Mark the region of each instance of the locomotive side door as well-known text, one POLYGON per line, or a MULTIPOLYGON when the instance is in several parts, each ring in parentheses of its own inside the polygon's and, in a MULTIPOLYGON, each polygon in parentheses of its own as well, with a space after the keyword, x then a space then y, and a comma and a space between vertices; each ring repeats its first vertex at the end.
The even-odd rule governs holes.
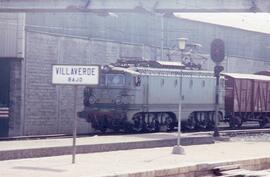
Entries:
POLYGON ((143 83, 143 112, 148 112, 149 110, 149 76, 147 75, 148 76, 144 76, 143 83))
POLYGON ((234 79, 229 77, 225 77, 225 110, 226 114, 232 114, 234 111, 234 79))

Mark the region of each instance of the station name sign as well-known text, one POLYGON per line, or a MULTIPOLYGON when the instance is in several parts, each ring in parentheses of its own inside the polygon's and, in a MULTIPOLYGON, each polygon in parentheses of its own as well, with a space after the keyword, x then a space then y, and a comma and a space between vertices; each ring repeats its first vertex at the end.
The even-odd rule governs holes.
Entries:
POLYGON ((95 65, 85 65, 87 66, 81 65, 53 65, 52 68, 52 83, 55 84, 74 85, 98 85, 99 83, 99 77, 100 71, 99 66, 95 65))

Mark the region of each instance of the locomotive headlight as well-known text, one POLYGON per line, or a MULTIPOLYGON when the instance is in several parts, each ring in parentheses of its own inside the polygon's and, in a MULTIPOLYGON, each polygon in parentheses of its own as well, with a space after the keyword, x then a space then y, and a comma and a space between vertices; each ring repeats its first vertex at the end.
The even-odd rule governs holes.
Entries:
POLYGON ((122 104, 122 102, 121 97, 117 97, 114 101, 116 105, 118 105, 122 104))
POLYGON ((112 69, 107 65, 106 65, 102 67, 102 71, 103 70, 106 72, 108 72, 112 69))
POLYGON ((127 104, 129 103, 129 100, 127 96, 117 96, 114 100, 114 102, 116 105, 127 104))
POLYGON ((122 104, 122 100, 121 96, 117 96, 114 101, 116 105, 118 105, 122 104))
POLYGON ((129 102, 128 96, 122 96, 122 100, 123 104, 128 104, 129 102))
POLYGON ((94 104, 96 101, 96 97, 93 95, 91 95, 88 100, 89 100, 90 105, 91 104, 94 104))

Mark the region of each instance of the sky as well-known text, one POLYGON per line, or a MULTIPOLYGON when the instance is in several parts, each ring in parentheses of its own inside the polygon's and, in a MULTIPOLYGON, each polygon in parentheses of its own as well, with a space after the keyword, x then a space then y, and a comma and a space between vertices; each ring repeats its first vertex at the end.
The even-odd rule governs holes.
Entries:
POLYGON ((270 34, 270 14, 268 13, 175 13, 175 16, 192 20, 200 21, 210 23, 228 26, 230 26, 243 29, 252 31, 256 31, 270 34))

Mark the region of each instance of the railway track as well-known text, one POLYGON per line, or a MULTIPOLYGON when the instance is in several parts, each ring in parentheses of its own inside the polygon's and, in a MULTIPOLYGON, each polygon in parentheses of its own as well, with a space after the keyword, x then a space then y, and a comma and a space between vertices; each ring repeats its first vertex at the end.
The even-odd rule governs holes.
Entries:
MULTIPOLYGON (((219 131, 221 136, 227 136, 232 137, 240 135, 247 135, 266 134, 270 134, 270 128, 259 129, 255 127, 244 127, 240 129, 234 130, 230 129, 226 127, 220 127, 220 131, 219 131)), ((46 135, 28 136, 8 137, 2 137, 1 136, 0 141, 5 141, 24 140, 28 140, 43 139, 47 139, 66 138, 70 138, 73 136, 69 134, 54 134, 52 135, 46 135)), ((78 134, 77 138, 78 137, 81 137, 101 136, 123 135, 127 135, 132 134, 130 133, 124 133, 120 132, 116 133, 110 132, 103 134, 105 133, 101 133, 97 132, 98 133, 82 134, 78 134)), ((185 131, 181 133, 190 133, 196 135, 204 134, 208 134, 208 135, 213 133, 213 131, 195 131, 189 132, 185 131)), ((131 133, 133 134, 137 134, 139 133, 131 133)), ((173 132, 177 131, 175 130, 176 131, 171 131, 173 132)))

